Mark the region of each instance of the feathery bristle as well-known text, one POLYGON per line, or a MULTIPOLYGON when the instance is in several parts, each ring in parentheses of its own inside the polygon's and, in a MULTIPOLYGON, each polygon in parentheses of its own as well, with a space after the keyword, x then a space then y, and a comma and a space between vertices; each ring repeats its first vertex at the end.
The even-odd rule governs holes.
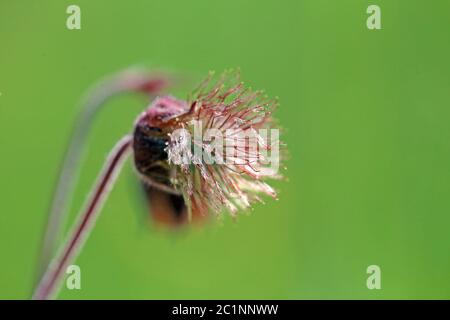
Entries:
POLYGON ((266 165, 269 159, 268 154, 279 156, 278 130, 269 140, 267 136, 273 123, 272 113, 278 104, 277 99, 270 99, 260 91, 253 91, 240 82, 239 72, 224 72, 215 82, 211 74, 193 93, 188 101, 189 111, 174 119, 174 126, 182 129, 179 134, 172 134, 166 149, 170 163, 175 164, 176 172, 172 179, 173 184, 184 196, 189 208, 193 210, 199 210, 205 214, 211 211, 218 214, 225 209, 234 216, 239 209, 248 209, 255 201, 261 201, 260 194, 276 197, 276 192, 264 181, 268 178, 280 178, 276 170, 266 165), (209 138, 205 139, 204 133, 209 133, 209 138))

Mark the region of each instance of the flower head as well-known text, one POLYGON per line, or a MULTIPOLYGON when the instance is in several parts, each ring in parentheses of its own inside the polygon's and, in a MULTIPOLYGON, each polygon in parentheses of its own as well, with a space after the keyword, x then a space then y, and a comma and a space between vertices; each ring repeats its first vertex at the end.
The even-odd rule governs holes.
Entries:
POLYGON ((224 208, 234 216, 239 209, 248 209, 255 201, 262 201, 260 195, 265 194, 276 198, 276 192, 265 180, 269 178, 278 178, 278 164, 269 166, 271 160, 279 161, 279 151, 278 130, 270 128, 273 124, 272 113, 278 104, 276 99, 270 99, 260 91, 254 91, 244 86, 238 72, 225 72, 215 81, 212 74, 193 92, 188 100, 186 112, 174 116, 167 121, 171 128, 179 129, 171 133, 166 149, 169 164, 175 168, 171 178, 172 186, 183 195, 189 211, 205 214, 209 212, 221 213, 224 208), (271 139, 268 138, 269 129, 271 129, 271 139))

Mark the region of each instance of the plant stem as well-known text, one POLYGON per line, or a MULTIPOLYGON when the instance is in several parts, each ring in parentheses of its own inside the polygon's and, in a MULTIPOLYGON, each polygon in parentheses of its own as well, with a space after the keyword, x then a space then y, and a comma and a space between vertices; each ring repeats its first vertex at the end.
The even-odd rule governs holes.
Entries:
POLYGON ((81 249, 85 241, 99 214, 102 205, 114 183, 116 176, 121 168, 126 156, 129 154, 132 138, 131 136, 126 136, 120 140, 112 150, 100 175, 91 192, 86 208, 82 210, 79 220, 63 248, 53 261, 48 267, 34 293, 33 299, 40 300, 46 300, 52 298, 56 293, 60 286, 60 281, 65 269, 76 256, 81 249))
POLYGON ((59 176, 55 188, 45 233, 43 238, 37 276, 39 280, 54 254, 57 245, 60 239, 65 222, 66 210, 70 201, 70 197, 77 180, 79 165, 81 161, 86 140, 94 119, 99 112, 108 100, 117 95, 128 92, 142 92, 152 95, 156 94, 166 87, 172 81, 168 74, 160 73, 150 73, 146 71, 129 69, 121 72, 103 81, 92 90, 83 104, 82 110, 75 124, 72 135, 61 166, 59 176))

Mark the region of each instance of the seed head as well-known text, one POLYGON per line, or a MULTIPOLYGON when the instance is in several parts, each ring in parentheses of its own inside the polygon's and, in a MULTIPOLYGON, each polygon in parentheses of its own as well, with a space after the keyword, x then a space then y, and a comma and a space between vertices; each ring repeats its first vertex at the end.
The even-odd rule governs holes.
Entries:
POLYGON ((168 162, 175 168, 171 180, 172 186, 184 196, 188 209, 205 214, 212 212, 218 214, 225 210, 234 216, 239 209, 248 209, 254 202, 261 201, 261 193, 276 198, 276 192, 265 180, 280 177, 277 172, 278 168, 268 167, 269 155, 279 157, 278 131, 268 139, 266 134, 273 124, 272 113, 278 104, 276 100, 268 98, 262 91, 254 91, 244 86, 240 79, 239 72, 224 72, 216 81, 211 73, 190 96, 187 103, 187 111, 171 118, 167 123, 174 129, 182 129, 171 134, 165 149, 168 155, 168 162))

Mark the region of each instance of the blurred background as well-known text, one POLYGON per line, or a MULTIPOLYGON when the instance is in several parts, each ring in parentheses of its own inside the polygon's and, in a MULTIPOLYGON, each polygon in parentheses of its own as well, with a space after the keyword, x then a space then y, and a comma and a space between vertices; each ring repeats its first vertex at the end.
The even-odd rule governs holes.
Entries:
MULTIPOLYGON (((131 161, 127 162, 82 253, 75 263, 81 267, 81 290, 62 290, 58 298, 65 299, 305 299, 367 299, 450 298, 450 107, 450 28, 450 2, 446 0, 425 1, 415 0, 388 0, 196 1, 11 1, 1 0, 0 9, 0 299, 29 299, 36 272, 37 256, 56 177, 79 106, 78 102, 88 88, 102 77, 132 65, 141 64, 191 75, 200 80, 208 71, 240 66, 243 80, 254 88, 265 89, 270 96, 279 96, 281 105, 276 115, 285 129, 284 140, 288 143, 287 182, 276 182, 280 200, 257 206, 250 215, 241 215, 236 223, 230 218, 177 232, 158 230, 145 217, 131 161), (81 7, 81 30, 66 29, 66 8, 73 3, 81 7), (367 30, 368 4, 381 6, 382 30, 367 30), (367 266, 378 265, 381 269, 381 290, 367 290, 367 266)), ((145 98, 128 95, 113 100, 95 123, 70 215, 72 222, 111 147, 124 134, 130 131, 135 118, 146 106, 145 98)), ((172 92, 182 99, 188 90, 172 92)))

